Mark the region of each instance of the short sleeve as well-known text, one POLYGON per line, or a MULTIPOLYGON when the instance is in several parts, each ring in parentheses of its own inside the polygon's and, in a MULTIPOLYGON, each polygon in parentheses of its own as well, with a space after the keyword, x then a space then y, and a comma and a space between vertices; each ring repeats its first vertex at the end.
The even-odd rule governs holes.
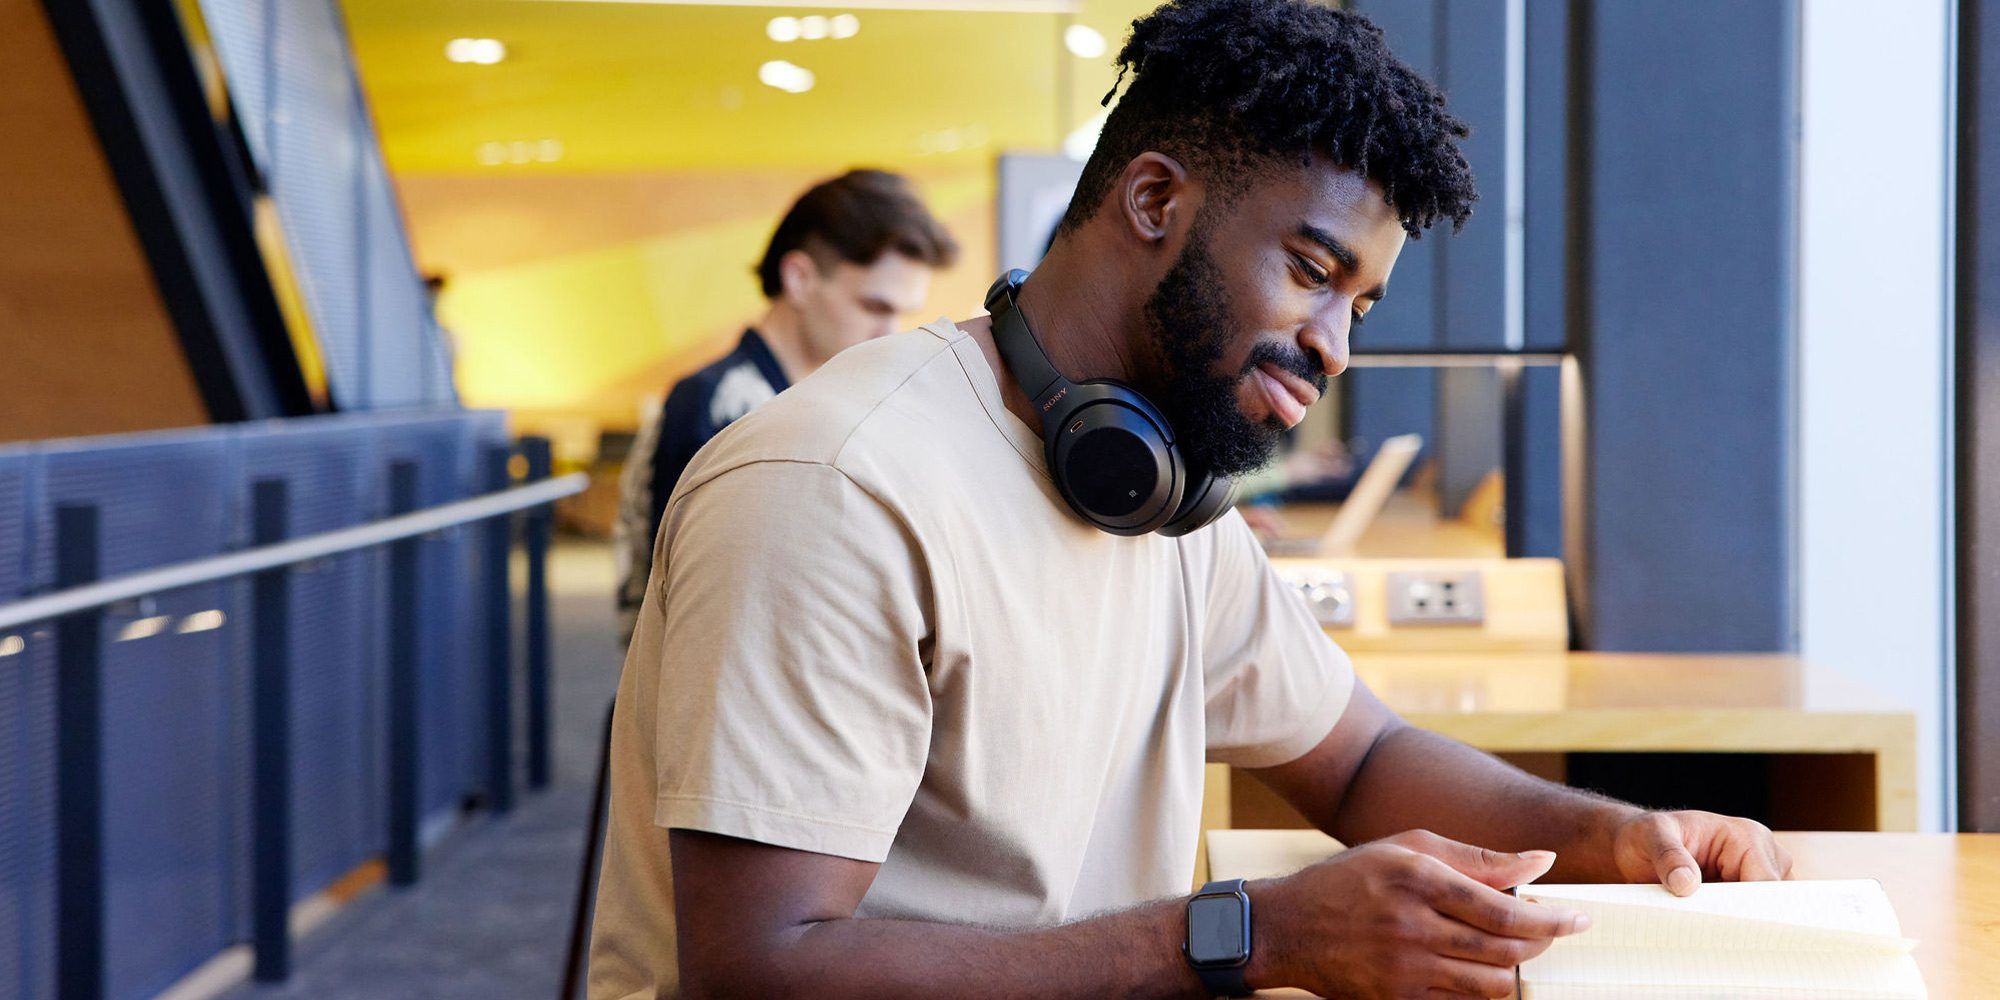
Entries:
POLYGON ((658 826, 706 831, 791 848, 878 862, 884 860, 922 776, 930 745, 931 703, 922 653, 930 632, 928 577, 915 540, 899 517, 832 466, 807 462, 767 461, 737 467, 684 490, 667 511, 655 572, 657 592, 644 613, 662 615, 655 742, 658 826))
POLYGON ((1269 767, 1295 760, 1317 745, 1339 720, 1351 695, 1354 675, 1347 655, 1327 637, 1295 590, 1278 576, 1240 515, 1232 512, 1208 530, 1207 592, 1202 645, 1208 760, 1246 767, 1269 767))

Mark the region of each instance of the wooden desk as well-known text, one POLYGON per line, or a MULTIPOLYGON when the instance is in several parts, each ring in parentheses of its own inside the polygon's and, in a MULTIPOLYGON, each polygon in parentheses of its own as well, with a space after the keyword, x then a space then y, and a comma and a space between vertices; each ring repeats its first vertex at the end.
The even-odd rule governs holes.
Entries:
MULTIPOLYGON (((1561 765, 1561 754, 1604 752, 1778 754, 1771 790, 1774 809, 1795 829, 1864 829, 1911 832, 1916 829, 1916 754, 1914 713, 1883 708, 1882 698, 1846 678, 1787 656, 1582 653, 1541 654, 1355 653, 1356 674, 1409 722, 1509 758, 1558 781, 1544 767, 1561 765)), ((1276 799, 1255 782, 1211 774, 1211 780, 1228 782, 1233 826, 1303 825, 1265 818, 1276 799)))
MULTIPOLYGON (((1476 524, 1460 519, 1440 518, 1434 500, 1420 491, 1405 488, 1392 495, 1348 555, 1390 558, 1413 557, 1446 558, 1500 558, 1505 556, 1504 536, 1498 523, 1476 524)), ((1287 537, 1317 537, 1325 533, 1340 505, 1323 503, 1278 504, 1275 508, 1288 524, 1287 537)))
MULTIPOLYGON (((1904 934, 1920 942, 1914 953, 1931 997, 1941 1000, 1990 995, 2000 984, 2000 834, 1981 835, 1838 833, 1780 833, 1779 840, 1794 855, 1796 876, 1810 878, 1876 878, 1894 903, 1904 934)), ((1229 849, 1213 849, 1217 878, 1264 876, 1260 864, 1294 868, 1312 855, 1295 833, 1259 839, 1266 831, 1216 831, 1209 836, 1241 841, 1229 849), (1222 867, 1249 864, 1248 870, 1222 867)), ((1270 991, 1260 996, 1307 997, 1301 991, 1270 991)), ((1335 841, 1322 837, 1324 851, 1337 850, 1335 841)))

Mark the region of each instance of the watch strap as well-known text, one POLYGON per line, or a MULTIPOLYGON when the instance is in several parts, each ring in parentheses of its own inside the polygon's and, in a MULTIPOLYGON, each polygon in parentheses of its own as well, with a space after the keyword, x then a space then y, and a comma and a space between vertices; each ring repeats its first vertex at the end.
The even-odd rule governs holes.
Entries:
MULTIPOLYGON (((1247 997, 1253 993, 1246 981, 1244 973, 1248 961, 1241 965, 1218 967, 1205 967, 1191 964, 1205 989, 1212 997, 1247 997)), ((1243 895, 1245 879, 1236 879, 1213 881, 1206 884, 1194 895, 1229 894, 1243 895)), ((1249 904, 1247 895, 1242 898, 1247 917, 1249 904)), ((1247 957, 1249 944, 1246 938, 1245 953, 1247 957)))

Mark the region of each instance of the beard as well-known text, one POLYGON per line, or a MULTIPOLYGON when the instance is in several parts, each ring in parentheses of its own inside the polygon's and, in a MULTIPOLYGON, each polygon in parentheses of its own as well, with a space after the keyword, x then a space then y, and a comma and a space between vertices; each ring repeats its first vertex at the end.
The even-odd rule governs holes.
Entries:
POLYGON ((1185 247, 1145 304, 1145 316, 1156 354, 1157 384, 1149 395, 1162 409, 1195 476, 1203 471, 1226 478, 1241 475, 1268 465, 1282 439, 1286 427, 1274 416, 1258 422, 1242 412, 1237 387, 1265 361, 1297 375, 1324 392, 1326 375, 1301 352, 1261 342, 1237 372, 1217 373, 1227 347, 1238 339, 1220 271, 1209 252, 1205 230, 1197 223, 1185 247))

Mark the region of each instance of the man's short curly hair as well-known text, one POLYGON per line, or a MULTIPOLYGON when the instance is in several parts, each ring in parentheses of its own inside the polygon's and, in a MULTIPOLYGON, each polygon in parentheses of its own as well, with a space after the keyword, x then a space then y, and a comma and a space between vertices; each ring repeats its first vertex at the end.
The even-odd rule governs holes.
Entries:
POLYGON ((1058 231, 1071 232, 1093 215, 1128 162, 1149 149, 1174 157, 1213 186, 1216 178, 1288 161, 1304 165, 1316 151, 1378 183, 1411 237, 1444 219, 1461 228, 1477 196, 1469 167, 1457 145, 1469 129, 1446 110, 1443 94, 1390 53, 1380 29, 1364 17, 1308 0, 1173 0, 1133 23, 1130 36, 1117 58, 1120 78, 1103 100, 1108 105, 1129 73, 1132 81, 1106 122, 1058 231))

